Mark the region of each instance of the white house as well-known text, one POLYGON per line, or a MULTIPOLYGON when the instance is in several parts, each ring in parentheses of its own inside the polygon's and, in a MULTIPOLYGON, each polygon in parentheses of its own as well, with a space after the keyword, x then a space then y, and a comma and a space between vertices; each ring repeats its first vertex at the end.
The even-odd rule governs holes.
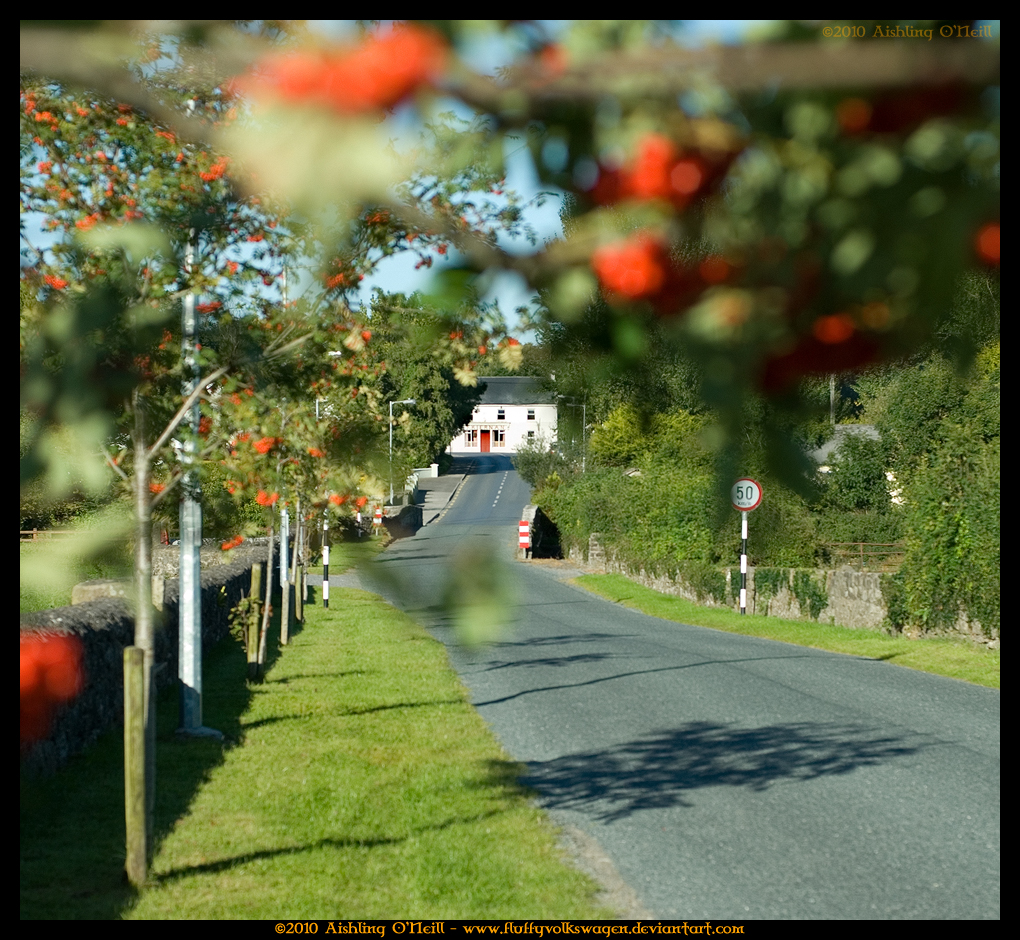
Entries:
POLYGON ((530 377, 481 377, 477 380, 485 385, 480 404, 475 408, 471 421, 452 441, 449 448, 450 452, 485 453, 515 453, 522 443, 531 440, 543 441, 548 446, 554 445, 557 438, 557 407, 554 393, 542 390, 538 379, 530 377))

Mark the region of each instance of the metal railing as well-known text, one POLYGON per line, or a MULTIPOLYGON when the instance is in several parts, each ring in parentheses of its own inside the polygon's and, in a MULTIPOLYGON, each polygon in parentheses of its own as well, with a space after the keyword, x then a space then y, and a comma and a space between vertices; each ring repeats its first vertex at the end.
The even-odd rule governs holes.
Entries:
POLYGON ((20 530, 20 541, 31 541, 44 540, 53 537, 69 536, 76 534, 76 530, 66 530, 46 529, 42 530, 36 529, 31 530, 20 530))
POLYGON ((822 543, 834 564, 849 564, 869 569, 889 572, 898 570, 903 561, 905 549, 903 543, 837 542, 822 543))

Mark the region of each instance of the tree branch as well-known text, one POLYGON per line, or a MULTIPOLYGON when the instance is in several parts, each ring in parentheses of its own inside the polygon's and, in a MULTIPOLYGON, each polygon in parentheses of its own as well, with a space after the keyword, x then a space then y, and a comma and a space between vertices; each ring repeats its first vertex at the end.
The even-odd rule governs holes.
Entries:
POLYGON ((101 445, 101 449, 105 459, 114 471, 124 480, 129 481, 129 477, 110 455, 105 445, 101 445))
POLYGON ((229 370, 229 366, 222 366, 203 379, 198 382, 195 388, 185 400, 159 437, 149 448, 147 452, 148 459, 152 459, 158 451, 166 442, 177 428, 189 410, 202 394, 206 386, 226 374, 229 370))
POLYGON ((605 53, 574 65, 555 77, 531 60, 510 71, 503 82, 472 74, 446 84, 447 91, 485 111, 516 115, 515 123, 524 123, 545 105, 570 101, 591 104, 608 95, 667 97, 711 81, 737 94, 776 89, 874 89, 958 83, 981 85, 999 80, 999 46, 973 39, 942 39, 935 35, 930 43, 920 39, 804 42, 800 43, 751 43, 744 46, 688 49, 669 44, 605 53))
POLYGON ((96 92, 132 106, 154 118, 157 123, 174 129, 178 137, 189 142, 215 146, 212 130, 206 123, 167 106, 136 81, 125 63, 140 52, 137 45, 124 31, 102 30, 79 30, 29 27, 20 30, 20 67, 22 72, 56 80, 69 85, 96 92))

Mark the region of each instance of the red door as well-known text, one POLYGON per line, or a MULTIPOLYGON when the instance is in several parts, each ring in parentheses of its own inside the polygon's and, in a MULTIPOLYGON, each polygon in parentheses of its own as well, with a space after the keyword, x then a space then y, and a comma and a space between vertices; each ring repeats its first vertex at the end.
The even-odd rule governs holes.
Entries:
POLYGON ((486 453, 490 452, 490 430, 481 430, 480 435, 481 435, 480 442, 480 453, 486 453))

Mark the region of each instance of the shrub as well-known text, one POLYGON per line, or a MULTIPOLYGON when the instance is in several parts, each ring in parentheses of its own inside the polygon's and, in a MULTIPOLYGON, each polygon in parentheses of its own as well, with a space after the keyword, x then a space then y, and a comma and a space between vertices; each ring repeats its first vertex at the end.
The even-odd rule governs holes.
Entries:
POLYGON ((908 530, 903 570, 905 595, 911 621, 927 629, 952 628, 961 611, 980 622, 985 633, 997 632, 1000 622, 1000 529, 999 525, 1000 475, 999 391, 1000 379, 998 344, 979 355, 976 376, 952 423, 944 425, 930 456, 923 457, 907 490, 908 530))
POLYGON ((980 623, 987 634, 998 630, 1000 617, 999 442, 976 441, 971 430, 959 426, 928 460, 923 462, 907 495, 912 507, 904 563, 905 591, 912 621, 927 629, 952 627, 962 610, 980 623))
POLYGON ((890 632, 899 633, 909 621, 904 585, 904 572, 901 570, 891 574, 884 574, 880 576, 880 588, 887 612, 886 625, 890 632))
POLYGON ((898 508, 894 508, 889 513, 881 513, 873 511, 857 512, 848 512, 836 510, 823 510, 817 514, 817 528, 819 540, 823 542, 853 542, 894 543, 904 538, 906 530, 906 512, 898 508))
POLYGON ((884 392, 885 404, 875 422, 887 454, 886 465, 895 470, 898 478, 907 483, 924 456, 930 452, 932 442, 939 438, 941 425, 960 404, 965 394, 965 386, 950 364, 941 358, 934 357, 918 365, 904 369, 884 392))
POLYGON ((693 561, 695 562, 682 562, 679 566, 678 575, 695 593, 698 601, 701 602, 710 597, 715 603, 729 603, 732 599, 732 585, 728 585, 724 571, 717 567, 709 564, 693 561))
POLYGON ((818 583, 812 571, 798 570, 793 573, 792 590, 798 601, 802 616, 806 611, 812 620, 816 620, 821 612, 828 604, 828 595, 824 586, 818 583))
POLYGON ((879 441, 851 434, 841 444, 830 471, 825 477, 825 490, 823 501, 825 507, 845 512, 866 512, 885 513, 891 508, 883 444, 879 441))
POLYGON ((754 570, 754 583, 755 591, 759 598, 766 601, 773 597, 778 596, 782 589, 790 587, 790 570, 785 568, 759 567, 754 570))
POLYGON ((593 461, 599 466, 612 467, 632 467, 648 449, 645 422, 641 414, 632 405, 622 405, 612 411, 604 422, 593 430, 589 443, 589 453, 593 461))
POLYGON ((549 477, 555 474, 558 479, 571 478, 579 468, 579 457, 565 448, 551 448, 539 439, 533 439, 522 442, 511 458, 512 464, 520 476, 533 487, 541 489, 549 477))

